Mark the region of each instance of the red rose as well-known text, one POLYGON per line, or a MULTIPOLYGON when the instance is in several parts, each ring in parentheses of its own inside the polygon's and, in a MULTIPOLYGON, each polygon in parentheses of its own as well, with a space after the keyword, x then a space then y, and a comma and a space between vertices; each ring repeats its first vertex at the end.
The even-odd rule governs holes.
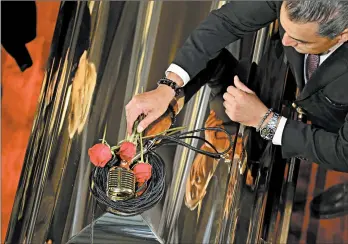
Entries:
POLYGON ((95 166, 99 167, 103 167, 109 162, 112 157, 112 154, 110 148, 106 145, 102 143, 99 143, 90 148, 89 147, 88 153, 90 160, 95 166))
POLYGON ((135 157, 136 151, 136 145, 134 143, 125 141, 127 142, 123 142, 121 145, 118 153, 121 159, 127 162, 131 162, 131 160, 135 157))
POLYGON ((150 164, 146 163, 138 163, 133 167, 133 171, 136 177, 136 181, 139 183, 143 183, 150 179, 152 174, 152 167, 150 164))

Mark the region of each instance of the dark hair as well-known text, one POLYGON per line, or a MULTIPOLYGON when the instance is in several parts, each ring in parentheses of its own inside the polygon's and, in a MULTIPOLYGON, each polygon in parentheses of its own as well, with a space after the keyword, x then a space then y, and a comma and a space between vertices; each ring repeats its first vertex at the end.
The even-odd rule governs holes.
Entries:
POLYGON ((285 2, 285 8, 291 21, 303 23, 312 22, 318 22, 319 26, 318 34, 322 36, 331 38, 332 39, 336 37, 345 30, 348 26, 348 1, 324 0, 316 0, 308 1, 294 0, 290 0, 285 2))

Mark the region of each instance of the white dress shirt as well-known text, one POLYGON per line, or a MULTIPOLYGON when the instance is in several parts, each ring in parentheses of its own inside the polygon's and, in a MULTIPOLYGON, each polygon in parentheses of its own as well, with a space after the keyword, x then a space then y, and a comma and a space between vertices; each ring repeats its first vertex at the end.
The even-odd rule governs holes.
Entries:
MULTIPOLYGON (((165 73, 166 75, 168 72, 172 72, 176 74, 183 80, 184 84, 184 86, 190 81, 190 77, 188 73, 178 65, 172 63, 168 68, 165 73)), ((281 145, 283 131, 287 120, 287 118, 283 117, 281 117, 274 136, 272 142, 273 144, 277 145, 281 145)), ((335 46, 327 53, 319 56, 320 60, 319 62, 319 66, 340 46, 343 44, 341 43, 335 46)), ((306 54, 304 58, 304 67, 303 72, 304 70, 305 83, 307 83, 306 72, 306 60, 308 56, 308 54, 306 54)))

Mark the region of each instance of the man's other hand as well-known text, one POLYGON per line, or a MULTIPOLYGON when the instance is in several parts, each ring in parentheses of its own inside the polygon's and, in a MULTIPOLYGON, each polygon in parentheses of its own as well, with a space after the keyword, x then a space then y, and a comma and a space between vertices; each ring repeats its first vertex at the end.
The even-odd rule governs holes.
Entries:
POLYGON ((260 121, 265 114, 268 110, 268 109, 257 96, 254 92, 241 82, 237 76, 234 76, 234 82, 235 86, 229 86, 226 93, 223 95, 225 111, 229 118, 233 121, 238 122, 244 125, 248 126, 257 127, 260 121))

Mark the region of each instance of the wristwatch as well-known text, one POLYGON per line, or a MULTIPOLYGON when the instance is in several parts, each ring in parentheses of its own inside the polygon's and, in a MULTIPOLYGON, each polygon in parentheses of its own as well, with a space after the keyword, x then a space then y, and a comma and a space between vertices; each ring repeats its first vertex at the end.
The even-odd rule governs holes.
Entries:
POLYGON ((268 140, 272 140, 275 134, 277 128, 278 122, 279 116, 280 118, 279 114, 275 113, 273 113, 272 117, 269 121, 268 124, 263 127, 260 131, 260 135, 263 139, 268 140))

